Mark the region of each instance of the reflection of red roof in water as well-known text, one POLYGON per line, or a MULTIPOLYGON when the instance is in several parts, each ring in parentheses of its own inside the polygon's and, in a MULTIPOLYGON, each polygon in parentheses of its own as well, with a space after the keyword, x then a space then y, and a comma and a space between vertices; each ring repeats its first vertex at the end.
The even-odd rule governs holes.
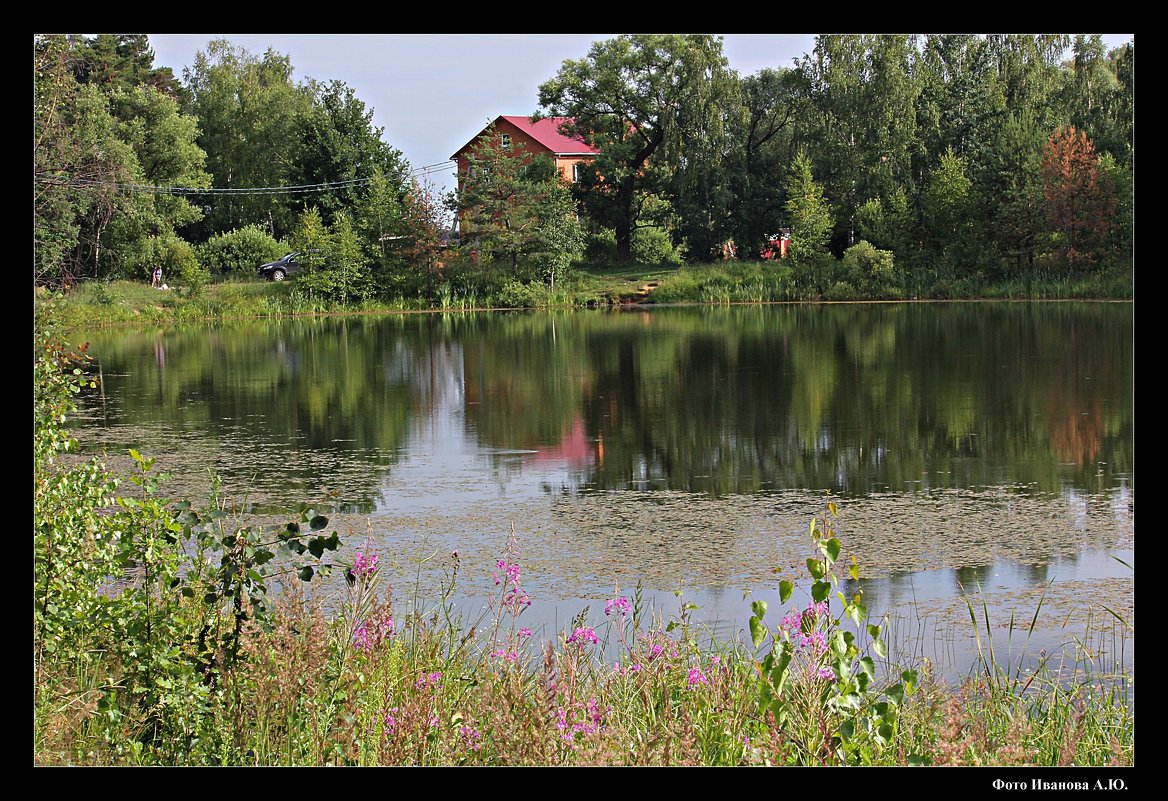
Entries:
POLYGON ((595 456, 595 450, 591 441, 587 438, 584 423, 581 417, 577 416, 573 421, 571 428, 562 438, 558 445, 546 447, 537 446, 536 461, 562 461, 574 466, 587 465, 593 463, 595 456))

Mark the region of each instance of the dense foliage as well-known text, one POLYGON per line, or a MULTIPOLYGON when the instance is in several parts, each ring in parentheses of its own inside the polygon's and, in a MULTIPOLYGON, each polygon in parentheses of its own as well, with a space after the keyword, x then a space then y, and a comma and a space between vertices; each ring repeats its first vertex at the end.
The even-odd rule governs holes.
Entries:
POLYGON ((224 40, 211 41, 178 82, 169 68, 156 66, 144 35, 42 36, 34 39, 34 282, 41 284, 147 277, 158 263, 181 286, 197 287, 211 275, 239 274, 273 256, 272 241, 328 240, 302 280, 310 297, 343 304, 392 301, 449 304, 456 298, 522 296, 555 290, 582 258, 694 264, 730 254, 750 260, 767 252, 779 231, 790 230, 791 278, 801 297, 962 297, 997 283, 1092 279, 1131 281, 1134 162, 1134 44, 1105 52, 1099 35, 825 35, 796 63, 741 77, 730 69, 718 36, 637 34, 597 41, 584 58, 566 61, 539 89, 538 115, 572 117, 563 130, 600 150, 569 187, 548 166, 481 140, 461 194, 442 205, 411 178, 409 166, 372 123, 372 112, 342 81, 294 81, 290 58, 270 50, 259 57, 224 40), (873 282, 838 260, 862 239, 891 256, 893 266, 873 282), (462 246, 450 236, 450 210, 462 224, 462 246))

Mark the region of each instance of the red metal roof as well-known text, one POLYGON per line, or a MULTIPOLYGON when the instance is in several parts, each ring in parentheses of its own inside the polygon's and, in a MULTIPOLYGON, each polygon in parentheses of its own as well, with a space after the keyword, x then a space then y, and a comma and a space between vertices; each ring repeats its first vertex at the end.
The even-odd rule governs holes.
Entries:
POLYGON ((505 116, 501 118, 508 121, 556 154, 596 154, 599 150, 580 140, 565 136, 559 132, 559 126, 566 122, 570 122, 572 118, 560 117, 544 118, 533 124, 528 116, 505 116))
MULTIPOLYGON (((572 119, 565 117, 556 117, 544 118, 533 124, 529 116, 518 116, 502 115, 495 120, 505 120, 528 135, 555 155, 598 154, 599 150, 580 140, 562 135, 558 129, 561 124, 572 119)), ((451 158, 454 159, 477 140, 481 133, 456 152, 451 158)))

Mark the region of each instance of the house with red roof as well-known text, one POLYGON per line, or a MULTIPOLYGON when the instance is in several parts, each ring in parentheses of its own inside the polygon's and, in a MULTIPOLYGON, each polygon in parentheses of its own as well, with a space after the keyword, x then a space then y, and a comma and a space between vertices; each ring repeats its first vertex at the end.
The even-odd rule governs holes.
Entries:
POLYGON ((591 161, 600 152, 586 142, 563 135, 559 129, 563 123, 569 122, 571 118, 551 117, 532 122, 530 117, 504 115, 497 118, 456 152, 450 159, 457 162, 458 187, 461 192, 469 164, 469 158, 484 134, 497 138, 496 146, 506 149, 513 148, 534 155, 548 154, 553 160, 557 171, 563 180, 573 183, 579 179, 579 165, 591 161))

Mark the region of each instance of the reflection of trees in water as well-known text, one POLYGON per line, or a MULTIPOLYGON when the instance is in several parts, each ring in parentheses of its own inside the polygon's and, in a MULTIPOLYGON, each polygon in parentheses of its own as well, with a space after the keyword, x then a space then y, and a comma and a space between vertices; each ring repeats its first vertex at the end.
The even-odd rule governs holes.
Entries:
MULTIPOLYGON (((1083 403, 1107 407, 1107 434, 1091 438, 1093 458, 1079 461, 1070 479, 1098 488, 1095 460, 1104 462, 1107 474, 1130 471, 1131 365, 1130 308, 1023 304, 967 304, 659 310, 649 314, 606 316, 602 327, 574 317, 570 333, 559 339, 559 364, 551 357, 552 340, 546 333, 535 341, 547 352, 519 368, 533 372, 532 381, 548 381, 549 371, 564 370, 553 380, 579 393, 588 430, 602 452, 589 483, 602 488, 664 487, 724 494, 787 487, 829 487, 845 493, 1020 483, 1055 492, 1068 477, 1067 465, 1060 464, 1058 431, 1081 431, 1083 403), (571 374, 559 366, 568 347, 577 347, 571 374), (1070 404, 1058 404, 1067 384, 1075 389, 1070 404)), ((537 397, 550 430, 526 432, 527 442, 552 442, 570 424, 573 396, 537 397)))
MULTIPOLYGON (((418 382, 428 377, 420 365, 429 359, 424 332, 406 332, 401 325, 383 325, 364 319, 333 319, 254 324, 172 332, 95 337, 95 352, 102 364, 106 396, 118 399, 106 412, 106 425, 154 426, 162 438, 166 429, 189 432, 189 448, 228 452, 215 457, 216 468, 228 478, 236 470, 262 488, 286 487, 309 493, 342 485, 347 496, 337 500, 344 508, 372 509, 379 487, 375 472, 344 469, 352 454, 373 465, 393 464, 405 444, 409 422, 433 395, 431 387, 418 382), (165 347, 165 362, 153 357, 160 343, 165 347)), ((149 452, 149 441, 131 443, 149 452)))
MULTIPOLYGON (((789 488, 832 489, 841 494, 1012 485, 1026 491, 1057 492, 1067 483, 1093 493, 1133 479, 1131 304, 994 304, 851 305, 660 309, 627 313, 404 315, 268 322, 161 333, 102 334, 93 339, 106 379, 104 413, 110 423, 164 427, 265 456, 274 470, 306 483, 328 480, 329 459, 390 466, 414 443, 456 434, 492 451, 530 451, 521 457, 495 456, 497 469, 519 473, 535 462, 562 465, 570 485, 606 489, 677 489, 717 496, 789 488)), ((376 497, 377 480, 363 480, 361 498, 376 497)))
POLYGON ((993 575, 993 566, 989 564, 958 567, 953 572, 953 588, 956 594, 963 594, 970 595, 988 587, 993 575))

